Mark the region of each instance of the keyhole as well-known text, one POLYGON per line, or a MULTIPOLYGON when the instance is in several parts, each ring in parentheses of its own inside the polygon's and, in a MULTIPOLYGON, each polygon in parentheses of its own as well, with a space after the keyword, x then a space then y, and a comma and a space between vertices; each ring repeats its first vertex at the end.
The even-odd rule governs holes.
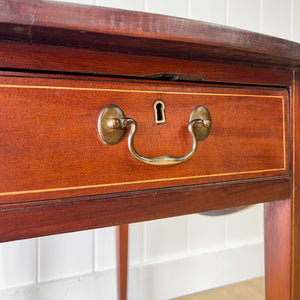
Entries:
POLYGON ((159 100, 154 103, 154 104, 155 124, 161 124, 165 123, 165 112, 164 114, 165 107, 164 103, 161 101, 159 100))
POLYGON ((157 113, 157 121, 160 122, 163 120, 162 108, 162 104, 161 103, 157 103, 156 107, 157 113))

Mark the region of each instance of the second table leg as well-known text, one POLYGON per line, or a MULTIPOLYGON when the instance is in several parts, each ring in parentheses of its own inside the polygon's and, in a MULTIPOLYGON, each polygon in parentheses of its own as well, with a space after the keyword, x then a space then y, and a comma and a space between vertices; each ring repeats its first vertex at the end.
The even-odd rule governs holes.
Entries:
POLYGON ((124 224, 116 227, 116 236, 117 258, 117 275, 118 295, 118 299, 121 300, 126 300, 127 298, 127 284, 128 262, 128 224, 124 224))

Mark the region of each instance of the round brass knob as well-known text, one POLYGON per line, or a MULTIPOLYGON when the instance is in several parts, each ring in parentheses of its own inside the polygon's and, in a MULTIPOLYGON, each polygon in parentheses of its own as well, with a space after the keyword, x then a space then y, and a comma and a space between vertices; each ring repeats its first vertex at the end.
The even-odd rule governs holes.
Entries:
POLYGON ((116 118, 115 118, 108 120, 108 127, 112 129, 116 129, 120 127, 120 120, 116 118))
POLYGON ((204 119, 203 122, 203 124, 205 128, 209 128, 211 124, 210 120, 208 119, 204 119))

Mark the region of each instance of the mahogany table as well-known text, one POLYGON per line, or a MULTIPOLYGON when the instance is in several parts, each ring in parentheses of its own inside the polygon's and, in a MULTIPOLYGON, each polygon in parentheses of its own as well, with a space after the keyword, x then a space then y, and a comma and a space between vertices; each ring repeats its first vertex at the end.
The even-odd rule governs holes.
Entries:
MULTIPOLYGON (((266 300, 300 300, 300 288, 296 283, 300 280, 299 239, 300 195, 298 189, 300 160, 300 44, 264 35, 196 21, 144 13, 40 1, 1 1, 0 20, 0 121, 0 242, 122 224, 261 203, 265 203, 266 300)), ((126 251, 120 254, 120 299, 126 299, 126 251)), ((125 245, 127 228, 125 224, 120 230, 125 232, 125 245)))

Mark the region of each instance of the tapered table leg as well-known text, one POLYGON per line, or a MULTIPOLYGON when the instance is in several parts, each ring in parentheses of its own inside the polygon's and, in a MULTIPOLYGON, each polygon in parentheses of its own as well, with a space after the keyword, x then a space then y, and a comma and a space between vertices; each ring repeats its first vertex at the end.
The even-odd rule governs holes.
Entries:
POLYGON ((284 200, 282 201, 272 202, 264 204, 265 214, 265 268, 266 290, 266 300, 287 300, 292 299, 290 294, 291 286, 290 284, 291 280, 290 273, 291 275, 291 200, 284 200))
POLYGON ((128 262, 128 224, 124 224, 116 227, 116 235, 117 257, 117 275, 118 295, 118 299, 121 300, 126 300, 127 298, 127 284, 128 262))

